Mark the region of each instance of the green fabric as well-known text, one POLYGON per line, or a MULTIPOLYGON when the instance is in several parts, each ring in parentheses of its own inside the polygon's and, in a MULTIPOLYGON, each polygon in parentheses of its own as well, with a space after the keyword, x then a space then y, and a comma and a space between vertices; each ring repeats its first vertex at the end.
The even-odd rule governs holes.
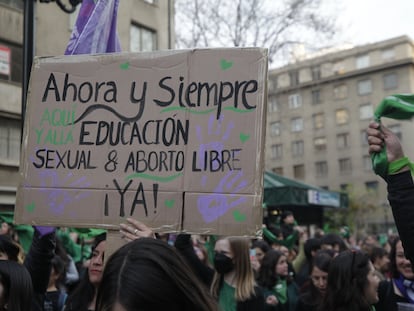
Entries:
POLYGON ((207 251, 208 259, 210 264, 213 265, 215 252, 214 250, 215 244, 217 240, 217 236, 213 235, 211 235, 206 241, 204 245, 207 251))
POLYGON ((0 218, 1 222, 4 222, 8 224, 13 224, 14 222, 13 223, 14 218, 14 214, 13 212, 9 212, 3 211, 4 212, 0 212, 0 218))
POLYGON ((407 166, 410 168, 411 172, 413 172, 414 168, 414 164, 409 161, 408 157, 405 157, 401 158, 389 163, 388 170, 388 174, 394 174, 401 170, 403 168, 407 166))
MULTIPOLYGON (((381 122, 381 118, 385 117, 394 119, 405 120, 411 119, 414 115, 414 94, 395 94, 384 98, 376 109, 374 114, 376 122, 381 122)), ((386 152, 386 148, 385 145, 381 152, 375 153, 371 155, 373 169, 375 173, 379 175, 384 178, 388 175, 388 164, 386 152)))
POLYGON ((277 299, 282 305, 286 303, 288 299, 287 290, 287 284, 286 280, 279 279, 275 286, 274 286, 273 290, 275 294, 277 299))
POLYGON ((289 249, 291 249, 295 244, 296 246, 296 240, 297 242, 299 236, 297 231, 295 230, 293 234, 292 234, 285 238, 287 239, 278 239, 267 227, 263 228, 263 235, 272 242, 281 245, 285 246, 289 249))
POLYGON ((225 282, 223 282, 223 284, 220 290, 219 295, 219 306, 221 311, 236 311, 237 304, 235 298, 235 288, 231 286, 225 282))

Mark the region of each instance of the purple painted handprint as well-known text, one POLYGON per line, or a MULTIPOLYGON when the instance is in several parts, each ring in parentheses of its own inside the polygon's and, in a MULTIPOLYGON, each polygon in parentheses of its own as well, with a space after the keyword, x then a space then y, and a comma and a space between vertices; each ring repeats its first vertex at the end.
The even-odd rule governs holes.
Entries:
POLYGON ((86 193, 73 197, 73 192, 68 191, 63 188, 59 188, 62 184, 66 184, 69 182, 68 188, 86 188, 90 186, 90 182, 87 182, 86 177, 82 177, 78 179, 70 181, 73 177, 73 173, 68 173, 64 180, 59 180, 59 177, 57 173, 52 171, 40 171, 41 183, 42 191, 46 193, 50 210, 53 214, 58 215, 62 214, 66 205, 70 203, 86 197, 87 195, 86 193))
POLYGON ((222 179, 214 190, 215 193, 200 195, 197 200, 197 207, 203 218, 206 223, 209 223, 214 221, 222 216, 230 210, 246 201, 246 197, 242 197, 238 194, 247 184, 246 180, 239 181, 243 175, 242 171, 229 171, 222 179))
MULTIPOLYGON (((203 138, 202 130, 200 126, 196 126, 196 133, 198 141, 200 142, 198 154, 199 154, 199 158, 198 162, 200 167, 202 167, 205 160, 204 155, 205 151, 214 150, 220 152, 224 149, 225 143, 229 138, 231 130, 234 128, 234 122, 229 122, 226 127, 224 133, 221 132, 224 126, 224 118, 222 115, 218 121, 212 113, 209 118, 208 124, 208 128, 207 133, 209 142, 205 143, 202 143, 204 139, 203 138), (213 126, 217 120, 216 128, 213 126)), ((219 164, 218 162, 213 162, 213 170, 217 169, 219 164)), ((205 176, 202 181, 202 185, 204 186, 205 180, 205 176)))

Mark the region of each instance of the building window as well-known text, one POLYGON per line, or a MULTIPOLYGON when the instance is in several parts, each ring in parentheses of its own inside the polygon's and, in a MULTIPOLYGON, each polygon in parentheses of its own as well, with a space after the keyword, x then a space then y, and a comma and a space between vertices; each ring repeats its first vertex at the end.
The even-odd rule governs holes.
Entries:
POLYGON ((302 106, 302 103, 300 94, 293 94, 288 96, 290 97, 288 98, 289 102, 289 107, 290 109, 294 109, 298 108, 302 106))
POLYGON ((347 124, 349 120, 349 114, 348 110, 344 109, 338 109, 335 114, 336 114, 336 124, 339 125, 347 124))
POLYGON ((317 90, 312 90, 311 94, 312 98, 312 104, 315 105, 320 104, 321 102, 320 91, 319 89, 317 90))
POLYGON ((277 79, 279 78, 275 77, 273 78, 269 78, 268 82, 268 86, 269 90, 276 90, 278 86, 277 79))
POLYGON ((340 184, 340 190, 343 192, 348 192, 350 189, 350 185, 347 183, 343 183, 345 184, 340 184))
POLYGON ((342 134, 337 134, 337 145, 338 149, 343 149, 349 147, 350 143, 350 137, 349 133, 340 133, 342 134))
POLYGON ((368 144, 368 136, 366 130, 362 130, 361 133, 360 138, 361 136, 361 142, 362 146, 367 146, 368 144))
POLYGON ((291 131, 294 132, 301 132, 303 129, 303 119, 299 117, 297 118, 295 118, 291 119, 291 131))
POLYGON ((320 66, 314 66, 312 67, 311 68, 311 73, 312 79, 313 81, 320 80, 321 78, 321 70, 320 66))
POLYGON ((385 74, 383 77, 384 88, 385 90, 390 89, 394 89, 398 87, 398 83, 397 74, 395 73, 391 73, 389 74, 385 74))
POLYGON ((0 4, 5 4, 7 6, 22 10, 23 10, 24 6, 24 0, 0 0, 0 4))
POLYGON ((130 27, 130 52, 139 52, 152 51, 157 49, 157 35, 155 31, 141 26, 137 24, 132 24, 130 27))
POLYGON ((292 144, 292 153, 293 157, 295 157, 302 156, 304 153, 304 144, 303 140, 299 140, 297 141, 293 141, 292 144))
POLYGON ((324 128, 324 113, 317 113, 319 114, 314 114, 312 118, 313 118, 313 125, 314 129, 319 129, 324 128))
POLYGON ((361 95, 366 95, 371 93, 372 91, 372 83, 370 79, 368 79, 364 80, 358 81, 358 94, 361 95))
POLYGON ((23 51, 22 46, 14 44, 10 44, 0 40, 0 79, 14 82, 21 83, 22 81, 22 67, 23 51))
POLYGON ((342 85, 335 86, 334 89, 334 98, 337 99, 345 99, 347 97, 348 89, 346 84, 340 84, 342 85))
POLYGON ((372 171, 372 160, 370 155, 365 155, 363 158, 363 167, 365 171, 372 171))
POLYGON ((327 142, 325 137, 319 137, 314 139, 314 147, 315 151, 322 151, 326 150, 327 146, 327 142))
POLYGON ((388 126, 389 130, 390 130, 397 136, 400 141, 402 141, 402 135, 401 126, 400 124, 396 124, 394 125, 388 126))
POLYGON ((337 75, 345 73, 345 67, 343 61, 339 61, 333 64, 333 72, 336 76, 337 75))
POLYGON ((371 104, 363 104, 365 105, 361 105, 359 108, 360 119, 363 120, 371 119, 373 116, 373 108, 371 104))
POLYGON ((268 108, 270 113, 277 112, 278 110, 278 104, 277 100, 275 96, 271 96, 269 99, 268 108))
POLYGON ((378 191, 378 183, 379 185, 378 181, 369 181, 365 183, 366 189, 369 192, 373 192, 377 193, 378 191))
POLYGON ((339 167, 340 173, 345 174, 347 174, 351 172, 352 170, 351 159, 349 158, 342 158, 344 159, 339 159, 339 167))
POLYGON ((294 71, 290 71, 289 74, 290 82, 290 86, 295 86, 299 85, 299 71, 297 70, 292 70, 294 71))
POLYGON ((20 120, 16 120, 2 117, 0 117, 0 161, 4 161, 8 163, 12 163, 18 165, 20 158, 20 138, 21 124, 20 120))
POLYGON ((395 56, 395 52, 393 48, 388 48, 390 49, 386 49, 382 51, 382 58, 384 61, 388 61, 393 60, 395 56))
POLYGON ((283 167, 275 167, 277 168, 272 168, 272 172, 274 172, 276 174, 284 176, 283 175, 283 167))
POLYGON ((271 153, 272 159, 281 159, 283 156, 283 145, 281 144, 275 144, 271 146, 271 153))
POLYGON ((361 55, 357 57, 356 62, 356 67, 357 69, 361 69, 369 67, 370 63, 370 59, 368 54, 364 55, 361 55))
POLYGON ((279 136, 281 131, 281 129, 280 122, 272 122, 270 125, 270 136, 279 136))
POLYGON ((301 165, 297 165, 293 166, 294 176, 294 178, 300 179, 304 179, 305 175, 305 167, 302 163, 301 165))
POLYGON ((316 176, 319 177, 327 176, 328 174, 328 163, 326 161, 322 161, 320 162, 316 162, 315 165, 316 176))

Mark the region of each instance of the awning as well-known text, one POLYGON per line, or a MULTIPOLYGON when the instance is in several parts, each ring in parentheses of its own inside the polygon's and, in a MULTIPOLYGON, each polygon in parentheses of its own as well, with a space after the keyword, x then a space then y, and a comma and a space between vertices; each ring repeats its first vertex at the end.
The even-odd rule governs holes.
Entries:
POLYGON ((264 176, 264 198, 263 202, 268 206, 312 206, 340 208, 348 208, 348 198, 347 194, 333 191, 329 191, 319 187, 313 186, 284 177, 268 171, 265 171, 264 176))

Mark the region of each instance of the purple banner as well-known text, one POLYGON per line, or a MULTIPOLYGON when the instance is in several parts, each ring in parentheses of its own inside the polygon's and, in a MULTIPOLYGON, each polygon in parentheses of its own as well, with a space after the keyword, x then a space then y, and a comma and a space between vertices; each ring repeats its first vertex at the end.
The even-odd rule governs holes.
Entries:
POLYGON ((121 50, 118 36, 116 31, 117 15, 119 0, 83 0, 77 19, 64 55, 85 54, 108 53, 115 52, 120 52, 121 50))

